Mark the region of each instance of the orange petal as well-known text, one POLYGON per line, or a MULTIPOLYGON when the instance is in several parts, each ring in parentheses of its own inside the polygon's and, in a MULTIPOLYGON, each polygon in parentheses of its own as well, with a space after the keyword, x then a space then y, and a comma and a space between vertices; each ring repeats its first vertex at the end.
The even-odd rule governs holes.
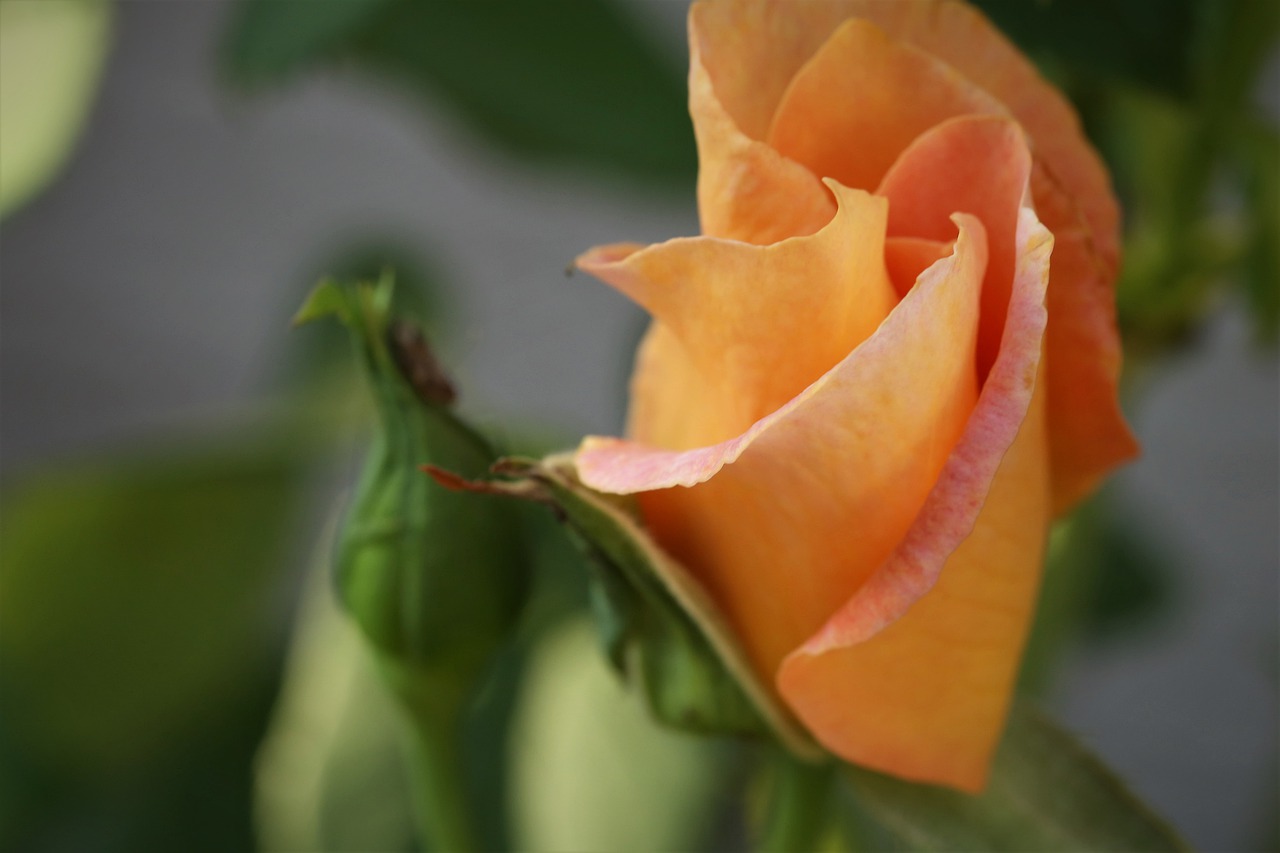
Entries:
MULTIPOLYGON (((706 237, 671 240, 615 260, 617 249, 609 247, 588 252, 576 261, 580 268, 601 278, 642 305, 673 334, 694 370, 681 373, 688 380, 696 372, 701 388, 688 387, 682 380, 679 398, 660 388, 663 402, 635 401, 641 408, 684 408, 686 423, 706 425, 697 436, 679 430, 683 442, 694 438, 702 445, 733 437, 798 394, 868 337, 888 314, 897 298, 884 266, 884 240, 887 205, 883 199, 832 184, 840 205, 835 217, 819 233, 763 247, 706 237)), ((671 448, 677 436, 643 428, 646 439, 671 448)))
POLYGON ((776 150, 743 134, 721 104, 699 53, 695 19, 690 15, 691 66, 689 79, 690 105, 700 164, 697 189, 702 234, 765 245, 789 237, 814 233, 829 222, 834 211, 830 195, 811 171, 779 154, 776 150))
POLYGON ((953 250, 953 241, 944 241, 913 237, 900 237, 890 236, 885 243, 885 260, 889 275, 899 296, 904 296, 915 284, 920 274, 935 262, 949 255, 953 250))
POLYGON ((1031 137, 1036 167, 1032 180, 1034 202, 1041 222, 1055 235, 1054 260, 1047 300, 1050 316, 1046 342, 1048 413, 1056 510, 1061 513, 1094 488, 1105 472, 1136 455, 1138 448, 1118 406, 1118 388, 1121 354, 1115 315, 1114 282, 1119 263, 1119 212, 1105 167, 1083 133, 1076 113, 1064 96, 1040 76, 1034 65, 976 9, 958 2, 899 3, 876 0, 846 0, 837 4, 844 15, 865 17, 878 23, 890 34, 944 60, 1003 103, 1031 137))
POLYGON ((634 440, 659 447, 678 449, 696 447, 715 442, 719 436, 732 433, 732 425, 722 422, 710 409, 711 403, 703 376, 671 329, 656 319, 650 325, 637 351, 630 387, 630 402, 627 415, 626 435, 634 440))
POLYGON ((1053 450, 1055 504, 1061 512, 1089 491, 1106 471, 1138 453, 1116 401, 1120 360, 1113 285, 1119 262, 1119 213, 1105 168, 1084 135, 1074 109, 1021 52, 975 8, 952 0, 893 2, 886 0, 825 0, 821 2, 787 2, 783 0, 728 0, 695 4, 690 13, 691 34, 697 33, 697 49, 724 111, 749 139, 765 139, 787 86, 845 19, 865 17, 893 37, 944 61, 1003 104, 1030 135, 1036 165, 1032 194, 1041 220, 1057 237, 1053 274, 1048 299, 1051 317, 1047 346, 1050 439, 1053 450))
POLYGON ((894 236, 909 236, 945 240, 953 238, 954 226, 948 217, 957 210, 972 214, 982 220, 987 229, 989 258, 984 284, 978 350, 979 377, 984 379, 999 350, 1016 260, 1016 233, 1021 205, 1028 192, 1032 161, 1022 130, 1011 119, 988 116, 964 116, 942 122, 924 132, 900 153, 876 192, 890 200, 889 233, 894 236))
POLYGON ((1122 356, 1115 315, 1114 272, 1108 270, 1081 213, 1070 206, 1069 197, 1053 189, 1044 169, 1037 169, 1031 180, 1038 210, 1056 238, 1048 297, 1050 319, 1046 343, 1048 402, 1055 511, 1061 515, 1093 490, 1108 471, 1138 454, 1139 449, 1120 408, 1118 387, 1122 356))
POLYGON ((958 215, 959 234, 952 255, 932 266, 872 336, 801 394, 735 438, 712 446, 677 453, 619 440, 588 438, 577 453, 576 464, 583 483, 602 492, 638 494, 646 522, 661 545, 703 582, 739 632, 758 671, 772 675, 784 657, 811 635, 892 551, 911 524, 965 425, 977 394, 973 355, 986 250, 982 224, 970 216, 958 215))
POLYGON ((844 20, 852 16, 843 2, 776 2, 772 0, 743 0, 739 2, 696 2, 690 9, 690 40, 702 57, 723 108, 745 135, 756 140, 766 139, 776 108, 793 77, 844 20))
POLYGON ((1046 316, 1044 298, 1053 238, 1028 209, 1020 219, 1018 269, 1001 349, 965 431, 920 513, 892 555, 822 629, 786 659, 777 678, 784 699, 826 747, 847 760, 909 778, 977 791, 984 786, 990 760, 1004 723, 1021 652, 1034 607, 1050 511, 1043 385, 1037 382, 1046 316))
MULTIPOLYGON (((695 45, 725 112, 749 139, 765 140, 787 87, 845 20, 859 18, 872 22, 892 38, 914 46, 948 64, 1001 103, 1031 135, 1036 159, 1046 164, 1059 186, 1069 190, 1094 238, 1095 249, 1107 268, 1114 272, 1118 254, 1118 213, 1104 166, 1084 136, 1073 108, 1058 90, 1042 78, 1034 65, 977 8, 952 0, 823 0, 819 2, 793 2, 789 0, 727 0, 695 3, 690 12, 691 43, 695 45)), ((1051 231, 1056 223, 1041 217, 1051 231)))
POLYGON ((1003 115, 1003 106, 945 63, 912 46, 894 40, 869 21, 856 19, 844 22, 793 79, 774 114, 769 141, 782 155, 802 163, 821 177, 833 177, 848 186, 873 189, 913 139, 944 120, 966 114, 1003 115))

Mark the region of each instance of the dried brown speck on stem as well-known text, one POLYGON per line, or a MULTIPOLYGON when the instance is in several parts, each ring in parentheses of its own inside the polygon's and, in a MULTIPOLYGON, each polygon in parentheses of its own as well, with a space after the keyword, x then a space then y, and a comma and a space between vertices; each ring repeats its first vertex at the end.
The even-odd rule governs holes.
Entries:
POLYGON ((412 323, 400 320, 392 323, 388 333, 390 348, 400 372, 422 402, 434 405, 450 405, 458 398, 455 388, 443 371, 420 329, 412 323))

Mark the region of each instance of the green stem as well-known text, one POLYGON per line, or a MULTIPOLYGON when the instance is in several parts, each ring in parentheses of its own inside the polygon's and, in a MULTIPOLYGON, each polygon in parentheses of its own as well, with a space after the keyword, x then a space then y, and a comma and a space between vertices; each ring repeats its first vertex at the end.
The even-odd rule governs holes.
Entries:
POLYGON ((407 713, 411 736, 411 771, 414 788, 414 811, 421 837, 427 849, 443 853, 474 853, 482 848, 467 793, 468 789, 461 729, 466 707, 466 693, 444 679, 432 677, 426 673, 395 666, 386 666, 387 677, 407 713))
POLYGON ((770 780, 767 810, 757 846, 760 853, 792 853, 815 850, 829 822, 829 808, 831 797, 832 767, 829 763, 813 764, 799 760, 782 749, 777 749, 770 770, 770 780))

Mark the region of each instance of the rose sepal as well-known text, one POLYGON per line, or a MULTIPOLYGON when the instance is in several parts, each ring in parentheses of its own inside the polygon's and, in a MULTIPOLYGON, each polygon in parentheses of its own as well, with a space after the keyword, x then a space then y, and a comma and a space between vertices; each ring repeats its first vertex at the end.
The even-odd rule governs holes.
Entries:
POLYGON ((641 691, 654 717, 665 725, 698 732, 772 736, 801 761, 823 761, 828 757, 791 713, 779 703, 757 675, 722 612, 689 571, 665 552, 641 526, 629 499, 593 491, 578 480, 571 452, 538 459, 507 458, 493 465, 491 478, 468 479, 435 465, 425 468, 439 483, 455 489, 503 495, 548 504, 569 530, 592 564, 591 603, 606 656, 622 677, 641 691))

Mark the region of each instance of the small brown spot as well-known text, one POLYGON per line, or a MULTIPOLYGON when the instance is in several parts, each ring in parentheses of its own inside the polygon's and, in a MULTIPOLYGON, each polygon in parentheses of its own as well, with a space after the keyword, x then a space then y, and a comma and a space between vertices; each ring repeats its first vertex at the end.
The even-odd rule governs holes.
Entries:
POLYGON ((414 323, 398 319, 391 324, 388 334, 389 344, 396 364, 405 380, 409 383, 420 400, 431 405, 451 405, 457 397, 455 388, 443 371, 420 329, 414 323))

